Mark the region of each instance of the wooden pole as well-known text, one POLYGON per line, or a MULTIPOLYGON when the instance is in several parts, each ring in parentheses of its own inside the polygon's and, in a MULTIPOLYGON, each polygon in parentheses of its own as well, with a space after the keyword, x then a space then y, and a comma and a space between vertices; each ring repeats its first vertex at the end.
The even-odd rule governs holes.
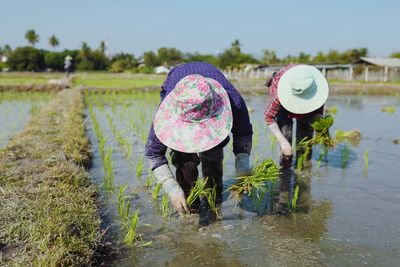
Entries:
POLYGON ((349 80, 352 81, 353 79, 353 68, 352 64, 349 68, 349 80))
POLYGON ((388 68, 386 65, 384 68, 384 82, 387 82, 388 80, 388 68))

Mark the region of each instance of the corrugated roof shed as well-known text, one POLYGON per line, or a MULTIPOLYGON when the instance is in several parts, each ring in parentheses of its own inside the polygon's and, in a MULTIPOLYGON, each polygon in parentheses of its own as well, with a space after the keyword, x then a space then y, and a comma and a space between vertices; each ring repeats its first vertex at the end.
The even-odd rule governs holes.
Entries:
POLYGON ((400 67, 400 59, 396 58, 381 58, 365 57, 361 57, 360 61, 359 61, 368 63, 373 65, 385 67, 400 67))

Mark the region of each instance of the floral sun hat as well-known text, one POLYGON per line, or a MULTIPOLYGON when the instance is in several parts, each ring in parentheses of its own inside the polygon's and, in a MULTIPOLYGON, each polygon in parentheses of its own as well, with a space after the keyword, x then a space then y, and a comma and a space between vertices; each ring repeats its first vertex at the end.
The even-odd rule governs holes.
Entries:
POLYGON ((223 141, 230 133, 232 126, 232 112, 230 102, 227 93, 220 83, 213 79, 204 77, 197 74, 193 74, 182 78, 160 104, 156 113, 154 121, 154 126, 155 134, 162 143, 168 147, 174 150, 187 153, 197 153, 209 150, 223 141))
POLYGON ((290 112, 297 114, 305 114, 316 110, 322 106, 327 101, 329 90, 329 86, 327 81, 320 71, 315 67, 307 65, 298 65, 287 70, 279 80, 277 91, 279 101, 284 108, 290 112))

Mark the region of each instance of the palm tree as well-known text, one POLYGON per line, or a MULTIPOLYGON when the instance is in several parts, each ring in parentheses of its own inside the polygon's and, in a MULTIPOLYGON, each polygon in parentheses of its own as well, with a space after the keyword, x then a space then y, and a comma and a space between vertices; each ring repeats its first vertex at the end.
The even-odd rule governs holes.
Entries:
POLYGON ((241 53, 241 47, 242 45, 238 39, 235 39, 231 44, 231 48, 234 53, 239 54, 241 53))
POLYGON ((28 30, 25 35, 25 37, 32 46, 36 46, 35 45, 39 40, 39 35, 36 34, 35 30, 28 30))
POLYGON ((53 52, 55 48, 55 47, 59 45, 59 39, 53 34, 49 39, 49 43, 53 48, 53 52))
POLYGON ((105 41, 102 41, 100 42, 99 51, 104 55, 106 49, 106 45, 105 41))

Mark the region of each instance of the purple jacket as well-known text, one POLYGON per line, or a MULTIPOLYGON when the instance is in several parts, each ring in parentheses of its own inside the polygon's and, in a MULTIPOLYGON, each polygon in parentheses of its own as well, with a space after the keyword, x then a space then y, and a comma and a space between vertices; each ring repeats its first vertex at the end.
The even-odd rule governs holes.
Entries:
MULTIPOLYGON (((233 116, 233 126, 231 131, 233 135, 233 151, 235 155, 242 153, 250 154, 252 143, 252 126, 250 122, 248 111, 245 102, 239 93, 229 81, 225 77, 220 70, 208 63, 202 62, 192 62, 179 65, 171 70, 163 84, 161 92, 160 91, 161 101, 173 90, 178 82, 187 75, 194 74, 199 74, 205 77, 211 78, 218 81, 225 89, 229 97, 233 116)), ((155 134, 153 124, 150 130, 145 149, 145 155, 150 164, 152 170, 164 164, 168 164, 165 155, 167 148, 164 144, 161 143, 155 134)), ((228 136, 224 141, 217 146, 222 148, 230 141, 228 136)))

